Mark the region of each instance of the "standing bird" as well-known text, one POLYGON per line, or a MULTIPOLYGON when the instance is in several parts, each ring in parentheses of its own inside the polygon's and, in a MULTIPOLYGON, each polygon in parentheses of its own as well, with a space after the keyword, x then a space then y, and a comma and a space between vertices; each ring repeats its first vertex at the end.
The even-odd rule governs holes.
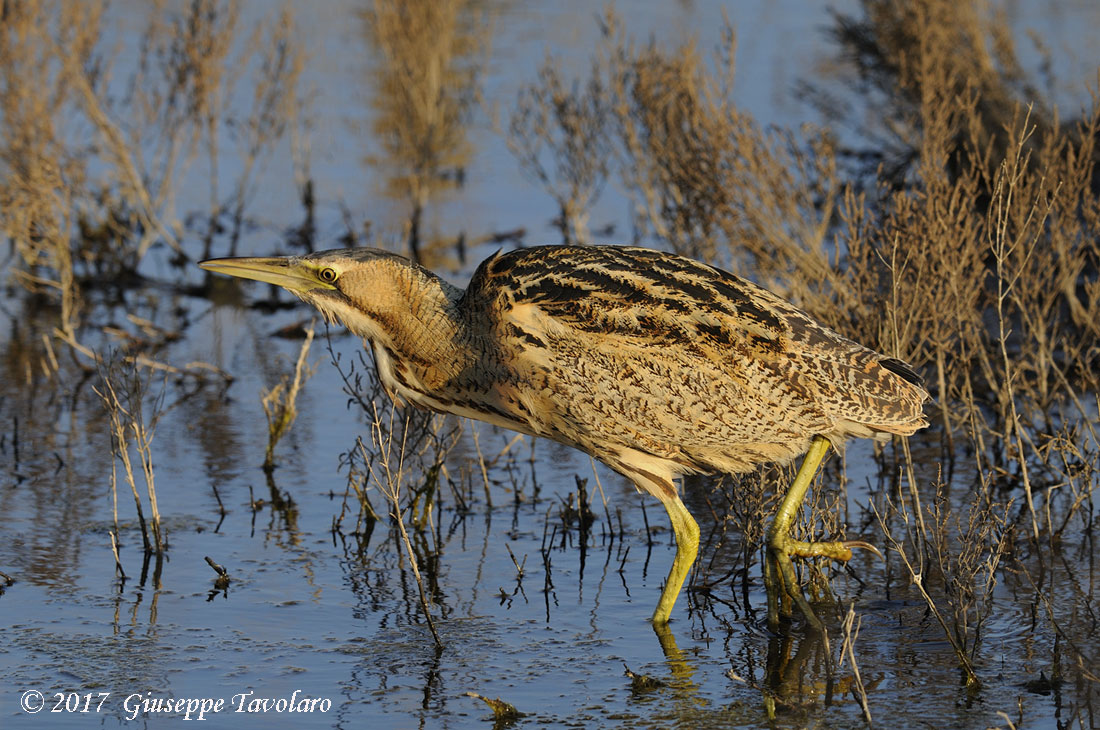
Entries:
POLYGON ((820 627, 796 580, 791 557, 821 556, 848 561, 852 547, 872 547, 864 542, 801 542, 790 536, 792 522, 830 443, 839 445, 848 436, 884 438, 891 434, 909 435, 928 424, 921 413, 927 394, 910 366, 870 350, 813 321, 807 314, 761 287, 719 269, 679 256, 650 249, 606 246, 545 246, 498 253, 481 263, 464 291, 402 256, 371 248, 333 250, 292 257, 211 259, 199 264, 208 270, 280 285, 361 337, 372 350, 379 378, 391 398, 429 410, 463 416, 570 445, 598 459, 662 502, 675 532, 677 553, 652 619, 656 626, 665 625, 698 551, 699 528, 679 497, 675 478, 697 472, 743 473, 764 462, 785 462, 808 453, 767 534, 765 569, 769 625, 775 628, 794 600, 814 627, 820 627))

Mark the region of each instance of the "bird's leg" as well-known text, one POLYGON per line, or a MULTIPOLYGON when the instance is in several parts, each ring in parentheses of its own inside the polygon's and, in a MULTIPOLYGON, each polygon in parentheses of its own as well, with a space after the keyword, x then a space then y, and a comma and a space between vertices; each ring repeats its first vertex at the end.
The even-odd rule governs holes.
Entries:
POLYGON ((768 625, 773 631, 778 629, 780 615, 789 616, 791 599, 797 604, 813 628, 820 631, 822 626, 802 593, 790 557, 826 557, 847 562, 852 556, 851 547, 864 547, 878 552, 874 547, 861 541, 807 542, 796 540, 791 536, 792 524, 819 467, 829 448, 828 439, 816 435, 798 472, 767 532, 764 575, 768 598, 768 625))
POLYGON ((778 629, 780 614, 790 616, 790 603, 792 599, 798 603, 807 619, 817 630, 821 625, 806 601, 797 582, 790 558, 794 541, 790 535, 792 524, 820 464, 828 450, 828 441, 820 436, 815 436, 799 470, 767 532, 766 541, 765 580, 768 599, 768 625, 773 631, 778 629))
POLYGON ((656 494, 665 507, 668 513, 677 544, 677 551, 658 604, 652 617, 654 625, 667 625, 672 610, 685 580, 696 558, 699 544, 699 527, 674 490, 671 494, 663 492, 656 494))

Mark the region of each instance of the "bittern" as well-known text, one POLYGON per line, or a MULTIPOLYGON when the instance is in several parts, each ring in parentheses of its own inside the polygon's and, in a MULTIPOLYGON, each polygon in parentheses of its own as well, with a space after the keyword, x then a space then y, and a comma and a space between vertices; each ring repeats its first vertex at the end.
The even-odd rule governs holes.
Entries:
POLYGON ((379 379, 392 399, 430 410, 468 417, 572 446, 596 458, 662 502, 669 515, 678 550, 652 618, 655 625, 666 624, 699 548, 699 528, 678 494, 677 477, 695 472, 743 473, 763 462, 782 462, 807 454, 767 533, 765 568, 769 624, 774 628, 795 602, 815 628, 821 626, 799 588, 791 558, 817 556, 846 561, 863 542, 802 542, 790 535, 794 518, 828 448, 851 436, 879 438, 910 434, 928 424, 921 413, 927 396, 916 373, 906 364, 848 340, 762 287, 712 266, 654 249, 606 246, 544 246, 497 253, 480 264, 464 291, 402 256, 368 247, 275 258, 225 258, 202 261, 204 269, 280 285, 365 340, 373 353, 379 379))

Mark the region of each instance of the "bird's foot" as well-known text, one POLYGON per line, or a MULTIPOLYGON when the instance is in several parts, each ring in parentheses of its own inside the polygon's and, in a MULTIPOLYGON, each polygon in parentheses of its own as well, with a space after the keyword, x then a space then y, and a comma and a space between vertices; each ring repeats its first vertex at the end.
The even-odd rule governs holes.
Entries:
POLYGON ((853 547, 867 549, 882 558, 881 552, 868 542, 858 540, 823 542, 808 542, 796 540, 786 533, 769 534, 764 576, 768 597, 768 624, 771 631, 779 630, 780 616, 791 617, 791 602, 797 605, 814 631, 822 632, 823 626, 804 596, 793 566, 792 558, 825 557, 840 561, 851 560, 853 547))

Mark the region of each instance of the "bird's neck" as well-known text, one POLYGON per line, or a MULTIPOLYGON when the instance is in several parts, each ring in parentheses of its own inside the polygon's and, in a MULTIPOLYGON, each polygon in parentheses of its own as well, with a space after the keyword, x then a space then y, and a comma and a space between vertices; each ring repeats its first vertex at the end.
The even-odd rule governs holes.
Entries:
POLYGON ((458 309, 462 291, 420 267, 402 267, 389 272, 391 276, 375 277, 367 295, 377 329, 356 332, 371 341, 382 382, 392 393, 410 400, 408 391, 426 393, 438 392, 459 373, 469 367, 466 327, 458 309))

